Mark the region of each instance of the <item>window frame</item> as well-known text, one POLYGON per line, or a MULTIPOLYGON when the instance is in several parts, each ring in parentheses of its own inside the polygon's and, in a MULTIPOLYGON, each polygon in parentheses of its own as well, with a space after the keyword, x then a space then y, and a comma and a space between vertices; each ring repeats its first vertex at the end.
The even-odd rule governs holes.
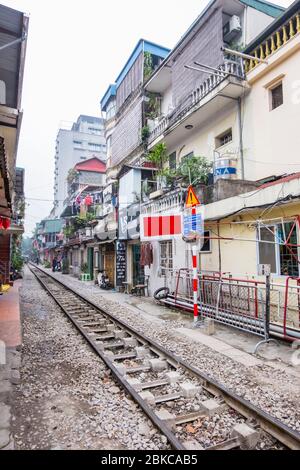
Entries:
MULTIPOLYGON (((273 223, 271 224, 266 224, 262 227, 257 228, 257 273, 259 273, 260 257, 260 229, 266 227, 270 228, 274 227, 274 240, 279 238, 278 231, 279 227, 283 225, 279 223, 273 223)), ((275 244, 271 246, 273 246, 275 251, 276 272, 270 272, 274 275, 280 277, 286 277, 291 275, 289 274, 281 274, 282 267, 280 253, 280 244, 275 244)), ((294 228, 296 231, 297 244, 299 244, 299 228, 297 223, 294 228)), ((294 224, 294 220, 284 220, 283 224, 285 225, 289 223, 294 224)), ((299 258, 300 252, 300 247, 297 247, 297 255, 299 258)), ((298 262, 298 272, 297 276, 300 276, 300 266, 298 262)))
POLYGON ((215 149, 218 149, 223 147, 233 142, 233 129, 234 128, 230 127, 215 137, 215 149), (231 139, 223 143, 220 142, 222 138, 226 137, 227 133, 228 134, 231 133, 231 139))
POLYGON ((173 244, 172 240, 164 240, 159 242, 159 276, 161 277, 165 277, 166 275, 166 271, 170 272, 173 269, 174 265, 174 253, 173 244), (167 250, 166 254, 167 255, 162 258, 162 247, 165 246, 167 250), (162 262, 164 259, 166 262, 164 265, 162 262))
MULTIPOLYGON (((203 250, 204 244, 203 245, 203 246, 200 250, 200 254, 207 254, 212 253, 212 247, 211 238, 209 238, 203 241, 205 242, 203 243, 207 242, 209 243, 209 249, 207 250, 203 250)), ((205 234, 208 234, 208 237, 211 237, 211 230, 204 230, 203 235, 206 236, 205 234)))
POLYGON ((269 110, 272 111, 276 110, 277 109, 284 104, 283 84, 283 81, 282 79, 278 81, 269 87, 269 110), (281 87, 282 102, 278 105, 274 107, 274 100, 273 93, 280 85, 281 87))

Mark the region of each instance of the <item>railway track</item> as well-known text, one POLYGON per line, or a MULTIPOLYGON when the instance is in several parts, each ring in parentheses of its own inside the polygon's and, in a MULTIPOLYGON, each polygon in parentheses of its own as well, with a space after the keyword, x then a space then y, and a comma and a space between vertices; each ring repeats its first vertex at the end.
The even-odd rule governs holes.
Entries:
POLYGON ((53 275, 30 263, 30 269, 44 288, 51 296, 111 371, 119 383, 143 410, 156 427, 166 436, 171 447, 177 450, 221 450, 257 448, 261 439, 267 442, 266 448, 287 448, 300 451, 300 434, 245 400, 188 364, 136 330, 58 280, 53 275), (210 434, 209 441, 203 438, 203 431, 210 434))

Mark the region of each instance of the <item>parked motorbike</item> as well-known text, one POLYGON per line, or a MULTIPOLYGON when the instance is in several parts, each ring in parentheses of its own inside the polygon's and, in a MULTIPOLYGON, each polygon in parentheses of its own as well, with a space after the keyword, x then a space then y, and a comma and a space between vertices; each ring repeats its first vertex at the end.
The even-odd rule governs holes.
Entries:
POLYGON ((97 278, 99 287, 102 289, 106 289, 107 290, 112 288, 111 284, 110 283, 109 279, 105 272, 104 271, 99 273, 97 278))

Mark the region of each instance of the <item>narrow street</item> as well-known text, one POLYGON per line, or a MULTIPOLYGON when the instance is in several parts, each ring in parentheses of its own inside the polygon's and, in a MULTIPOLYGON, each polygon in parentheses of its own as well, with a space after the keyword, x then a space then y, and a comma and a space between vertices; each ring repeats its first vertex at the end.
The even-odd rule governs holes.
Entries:
MULTIPOLYGON (((161 435, 134 402, 124 392, 111 376, 106 367, 90 348, 27 268, 20 293, 23 336, 21 382, 15 389, 12 428, 16 449, 25 449, 169 449, 165 436, 161 435)), ((56 278, 63 278, 64 282, 75 285, 96 303, 110 311, 169 349, 245 398, 279 419, 295 430, 300 430, 300 415, 294 411, 299 409, 300 381, 293 375, 255 358, 246 366, 198 342, 184 337, 180 330, 187 326, 187 319, 164 319, 156 317, 153 322, 149 314, 137 316, 135 312, 115 301, 105 299, 106 294, 102 295, 98 288, 57 273, 56 278)), ((170 312, 161 307, 161 316, 170 317, 170 312)), ((261 449, 267 446, 266 441, 261 441, 261 449)), ((111 299, 117 294, 110 294, 111 299)))
POLYGON ((8 455, 7 465, 62 465, 64 457, 68 465, 114 465, 135 470, 143 465, 193 465, 216 464, 222 450, 230 461, 238 455, 246 465, 248 450, 261 467, 261 450, 271 466, 268 450, 285 459, 288 451, 300 450, 300 113, 300 0, 190 0, 154 0, 146 5, 137 0, 71 2, 67 0, 0 0, 0 247, 0 452, 1 470, 8 455))
POLYGON ((16 449, 167 449, 166 438, 160 435, 134 403, 115 382, 105 367, 62 313, 41 287, 32 274, 26 269, 21 293, 21 306, 23 322, 23 341, 21 375, 21 383, 15 390, 14 404, 13 431, 16 449))

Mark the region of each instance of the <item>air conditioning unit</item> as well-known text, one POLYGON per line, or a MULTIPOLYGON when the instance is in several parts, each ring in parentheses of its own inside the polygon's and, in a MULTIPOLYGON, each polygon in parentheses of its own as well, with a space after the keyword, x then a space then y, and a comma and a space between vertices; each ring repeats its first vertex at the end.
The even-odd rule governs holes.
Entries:
POLYGON ((240 33, 242 29, 241 27, 241 23, 240 19, 237 15, 233 15, 228 22, 224 25, 223 30, 223 35, 224 41, 228 42, 232 40, 236 35, 240 33))

